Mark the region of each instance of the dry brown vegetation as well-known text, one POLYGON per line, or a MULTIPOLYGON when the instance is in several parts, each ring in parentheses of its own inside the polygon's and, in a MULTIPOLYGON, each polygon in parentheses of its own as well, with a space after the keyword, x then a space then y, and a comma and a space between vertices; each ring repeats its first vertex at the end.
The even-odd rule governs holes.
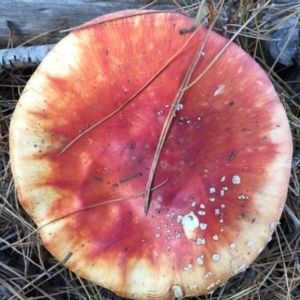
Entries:
MULTIPOLYGON (((204 10, 208 15, 208 22, 212 23, 220 11, 214 26, 215 30, 228 38, 235 36, 235 42, 248 52, 267 72, 281 98, 289 119, 294 143, 294 152, 288 196, 285 209, 276 232, 264 250, 245 272, 241 273, 230 279, 227 283, 212 294, 193 298, 217 300, 222 299, 262 299, 266 300, 283 299, 300 299, 300 187, 299 183, 300 163, 300 96, 293 89, 291 82, 284 81, 284 76, 290 69, 267 59, 263 46, 263 41, 268 39, 268 33, 272 32, 285 20, 294 16, 299 17, 300 4, 292 1, 288 5, 282 4, 277 4, 270 10, 271 2, 264 0, 230 0, 223 3, 211 0, 204 10), (267 9, 272 16, 271 21, 262 18, 267 9)), ((38 232, 34 232, 35 225, 19 205, 10 168, 8 135, 11 116, 26 83, 34 71, 33 68, 22 69, 0 70, 0 173, 0 299, 63 299, 121 299, 113 293, 80 278, 65 268, 62 263, 56 261, 43 247, 38 232)), ((196 17, 199 4, 195 1, 186 0, 176 4, 178 9, 196 17)), ((38 39, 30 42, 38 45, 38 39)))

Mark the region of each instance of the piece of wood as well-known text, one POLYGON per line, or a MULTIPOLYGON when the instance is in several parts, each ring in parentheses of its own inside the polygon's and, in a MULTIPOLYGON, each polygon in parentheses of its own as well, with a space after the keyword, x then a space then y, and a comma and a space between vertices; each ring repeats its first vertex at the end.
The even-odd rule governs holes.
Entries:
MULTIPOLYGON (((0 49, 7 47, 9 36, 12 35, 12 44, 9 45, 15 47, 26 41, 44 33, 46 34, 31 43, 33 44, 44 43, 56 43, 68 33, 59 33, 59 30, 69 28, 83 24, 83 23, 101 15, 125 9, 135 9, 143 7, 151 2, 147 0, 113 0, 111 1, 81 0, 0 0, 0 49)), ((177 8, 172 0, 159 0, 150 8, 161 10, 173 10, 177 8)))
POLYGON ((0 50, 0 69, 19 68, 35 67, 39 64, 53 47, 55 45, 38 45, 40 46, 20 47, 0 50))

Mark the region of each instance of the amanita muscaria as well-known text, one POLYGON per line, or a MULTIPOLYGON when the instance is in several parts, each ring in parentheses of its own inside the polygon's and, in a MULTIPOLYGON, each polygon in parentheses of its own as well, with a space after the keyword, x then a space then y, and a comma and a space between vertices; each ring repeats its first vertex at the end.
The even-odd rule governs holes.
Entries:
MULTIPOLYGON (((286 199, 292 151, 291 135, 285 112, 271 83, 263 71, 248 54, 232 43, 199 80, 186 91, 175 115, 160 155, 153 182, 148 215, 144 211, 144 192, 156 148, 165 120, 186 72, 207 32, 207 28, 201 27, 193 35, 179 35, 180 29, 191 27, 193 20, 177 13, 149 12, 128 17, 128 11, 101 17, 97 21, 119 18, 73 31, 50 52, 28 83, 13 115, 10 134, 12 168, 20 203, 37 224, 45 246, 59 261, 73 253, 65 265, 74 272, 125 297, 139 299, 170 299, 176 297, 205 294, 213 291, 234 275, 245 270, 264 248, 277 225, 286 199), (185 43, 190 38, 189 42, 158 76, 118 112, 90 131, 84 132, 117 109, 146 84, 185 43), (61 151, 79 135, 81 136, 67 150, 61 151)), ((228 41, 211 31, 191 80, 204 71, 228 41)))

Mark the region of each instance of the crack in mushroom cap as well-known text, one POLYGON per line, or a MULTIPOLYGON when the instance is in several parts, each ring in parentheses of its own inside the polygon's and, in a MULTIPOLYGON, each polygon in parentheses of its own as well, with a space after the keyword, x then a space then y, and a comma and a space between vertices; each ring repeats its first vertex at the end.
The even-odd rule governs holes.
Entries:
MULTIPOLYGON (((153 157, 164 122, 179 87, 207 30, 201 27, 182 52, 155 80, 118 113, 83 136, 63 154, 57 155, 70 141, 115 110, 135 93, 179 50, 190 36, 178 34, 180 29, 190 27, 194 21, 177 13, 142 12, 137 16, 125 17, 72 32, 52 50, 29 81, 13 115, 10 134, 12 168, 20 202, 39 227, 53 221, 39 230, 45 246, 58 260, 63 260, 69 252, 74 253, 65 265, 81 276, 112 290, 123 297, 139 299, 168 299, 209 293, 225 282, 233 275, 244 270, 257 256, 273 232, 280 217, 287 193, 292 147, 290 131, 284 110, 270 81, 257 64, 236 45, 231 44, 220 58, 201 79, 186 92, 173 120, 156 169, 153 187, 169 178, 168 182, 151 193, 151 201, 148 214, 144 215, 144 198, 140 196, 84 210, 82 208, 144 191, 153 157), (75 210, 79 212, 55 220, 75 210)), ((223 37, 211 32, 192 79, 201 73, 227 42, 223 37)), ((126 11, 98 18, 124 16, 126 11)))

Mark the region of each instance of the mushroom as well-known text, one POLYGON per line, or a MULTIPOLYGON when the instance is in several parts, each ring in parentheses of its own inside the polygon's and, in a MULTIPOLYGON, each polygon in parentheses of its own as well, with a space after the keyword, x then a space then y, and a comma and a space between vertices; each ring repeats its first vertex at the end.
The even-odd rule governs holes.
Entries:
MULTIPOLYGON (((12 118, 10 137, 11 164, 20 203, 37 224, 45 247, 60 261, 72 253, 65 265, 80 276, 109 289, 124 297, 138 299, 166 299, 210 293, 236 274, 245 270, 264 248, 277 225, 286 199, 292 153, 292 141, 287 117, 272 84, 258 64, 233 42, 199 80, 186 91, 178 107, 160 155, 153 182, 149 212, 145 215, 143 195, 160 134, 168 113, 185 74, 207 32, 207 28, 201 27, 193 34, 179 35, 179 29, 192 27, 193 20, 181 14, 153 11, 131 16, 125 11, 98 18, 99 24, 76 30, 58 43, 41 64, 26 86, 12 118), (166 62, 172 58, 171 62, 160 72, 166 62), (98 122, 110 115, 103 123, 98 122), (134 95, 133 99, 124 105, 134 95)), ((211 31, 192 77, 192 81, 204 70, 223 48, 227 40, 211 31)))

